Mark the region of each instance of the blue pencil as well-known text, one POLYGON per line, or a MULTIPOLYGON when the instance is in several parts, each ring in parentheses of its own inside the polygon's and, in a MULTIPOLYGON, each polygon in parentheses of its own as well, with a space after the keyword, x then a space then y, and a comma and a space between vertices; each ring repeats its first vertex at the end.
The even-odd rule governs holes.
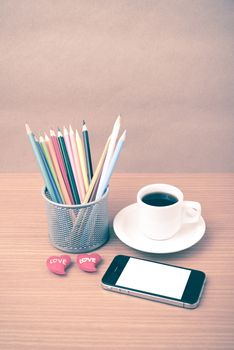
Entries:
POLYGON ((118 143, 117 144, 112 157, 106 173, 102 183, 100 189, 98 187, 98 192, 96 198, 96 200, 100 199, 105 192, 106 189, 108 185, 112 174, 115 166, 119 157, 121 151, 125 141, 126 137, 126 130, 125 130, 119 139, 118 143))
POLYGON ((87 127, 85 123, 85 121, 83 121, 83 125, 82 132, 84 148, 85 152, 86 164, 87 172, 89 183, 91 182, 93 176, 93 172, 92 163, 90 147, 89 136, 87 127))
POLYGON ((57 201, 56 196, 53 189, 51 182, 45 167, 44 163, 42 159, 33 134, 28 125, 26 123, 26 130, 35 155, 39 166, 45 182, 45 184, 49 192, 52 199, 52 201, 56 202, 57 201))
POLYGON ((37 140, 36 142, 37 146, 41 156, 43 162, 51 184, 56 198, 56 202, 59 203, 63 204, 63 201, 60 195, 56 184, 53 178, 51 171, 49 167, 46 159, 40 144, 37 140))

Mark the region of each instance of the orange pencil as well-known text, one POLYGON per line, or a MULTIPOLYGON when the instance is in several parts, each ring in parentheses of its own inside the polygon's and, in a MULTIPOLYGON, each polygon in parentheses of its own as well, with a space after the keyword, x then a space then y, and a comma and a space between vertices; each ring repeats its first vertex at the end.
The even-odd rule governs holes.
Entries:
POLYGON ((92 194, 93 190, 101 172, 101 170, 103 166, 107 152, 110 140, 111 137, 109 137, 104 148, 103 152, 101 156, 98 164, 91 181, 87 192, 84 199, 84 203, 88 203, 92 194))

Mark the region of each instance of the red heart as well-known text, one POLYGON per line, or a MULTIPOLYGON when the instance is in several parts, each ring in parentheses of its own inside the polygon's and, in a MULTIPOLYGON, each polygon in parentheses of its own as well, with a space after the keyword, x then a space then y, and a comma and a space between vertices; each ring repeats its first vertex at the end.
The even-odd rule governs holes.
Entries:
POLYGON ((97 270, 96 267, 101 261, 102 260, 101 256, 96 253, 92 253, 94 254, 81 254, 77 256, 77 264, 80 269, 87 272, 94 272, 97 270))
POLYGON ((60 256, 52 256, 47 259, 47 268, 52 272, 56 274, 62 275, 66 274, 65 271, 65 270, 71 263, 71 259, 69 255, 62 255, 60 256))

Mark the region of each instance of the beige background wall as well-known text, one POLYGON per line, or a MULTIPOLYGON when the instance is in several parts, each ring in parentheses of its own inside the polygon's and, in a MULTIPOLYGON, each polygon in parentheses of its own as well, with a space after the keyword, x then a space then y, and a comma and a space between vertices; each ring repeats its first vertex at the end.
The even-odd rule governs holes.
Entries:
POLYGON ((123 117, 123 127, 128 129, 127 143, 118 166, 118 171, 234 171, 234 146, 233 137, 234 125, 233 78, 234 2, 226 0, 180 1, 137 1, 87 1, 65 1, 0 0, 0 171, 36 171, 37 167, 25 133, 24 124, 26 120, 36 133, 58 126, 71 123, 74 127, 81 127, 82 118, 86 119, 89 128, 94 157, 96 162, 117 115, 121 113, 123 117))

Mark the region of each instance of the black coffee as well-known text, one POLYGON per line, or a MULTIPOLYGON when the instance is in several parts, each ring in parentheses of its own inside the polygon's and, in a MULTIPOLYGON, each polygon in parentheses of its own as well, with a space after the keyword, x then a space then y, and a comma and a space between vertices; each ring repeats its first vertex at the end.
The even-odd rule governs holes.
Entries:
POLYGON ((157 206, 161 207, 165 206, 169 206, 176 203, 178 200, 179 199, 171 194, 162 192, 154 192, 152 193, 146 194, 146 195, 142 197, 142 201, 147 204, 153 206, 157 206))

